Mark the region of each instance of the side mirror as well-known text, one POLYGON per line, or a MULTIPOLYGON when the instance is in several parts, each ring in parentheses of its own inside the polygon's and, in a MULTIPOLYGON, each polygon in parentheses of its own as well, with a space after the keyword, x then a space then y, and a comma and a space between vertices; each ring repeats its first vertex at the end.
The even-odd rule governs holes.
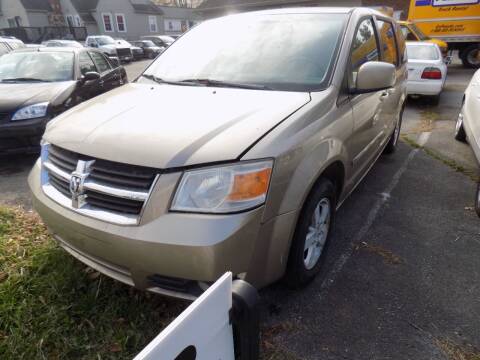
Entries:
POLYGON ((108 57, 108 58, 112 64, 115 68, 120 66, 121 65, 120 60, 118 57, 108 57))
POLYGON ((366 93, 387 89, 394 86, 396 79, 395 66, 389 63, 374 61, 369 61, 360 66, 356 78, 356 86, 353 92, 356 93, 366 93))
POLYGON ((92 71, 84 74, 81 79, 82 81, 82 83, 84 83, 88 81, 92 81, 97 80, 100 78, 100 74, 97 72, 92 71))
POLYGON ((98 48, 98 44, 96 43, 91 43, 90 46, 96 48, 98 48))

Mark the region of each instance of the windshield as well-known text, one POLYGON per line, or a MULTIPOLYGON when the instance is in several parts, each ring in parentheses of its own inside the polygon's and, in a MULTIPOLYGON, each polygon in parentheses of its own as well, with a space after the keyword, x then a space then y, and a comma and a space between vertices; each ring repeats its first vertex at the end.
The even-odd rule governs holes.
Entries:
POLYGON ((112 38, 107 36, 102 36, 104 37, 97 37, 96 39, 97 43, 101 46, 104 45, 115 44, 115 42, 112 38))
POLYGON ((347 14, 285 14, 273 15, 240 15, 207 21, 199 25, 184 35, 174 43, 146 70, 145 74, 167 81, 182 81, 194 79, 202 79, 247 84, 260 85, 277 90, 302 91, 319 90, 326 87, 339 40, 343 32, 343 28, 347 18, 347 14), (206 46, 205 39, 211 39, 206 46))
POLYGON ((142 41, 143 45, 147 47, 156 47, 156 46, 152 41, 148 40, 144 41, 142 41))
POLYGON ((74 54, 70 52, 27 52, 17 53, 13 52, 0 57, 0 81, 4 82, 29 81, 49 82, 56 81, 68 81, 73 79, 73 74, 74 54))
POLYGON ((436 46, 426 45, 411 45, 407 44, 407 51, 408 59, 417 60, 438 60, 440 59, 440 55, 435 47, 436 46))

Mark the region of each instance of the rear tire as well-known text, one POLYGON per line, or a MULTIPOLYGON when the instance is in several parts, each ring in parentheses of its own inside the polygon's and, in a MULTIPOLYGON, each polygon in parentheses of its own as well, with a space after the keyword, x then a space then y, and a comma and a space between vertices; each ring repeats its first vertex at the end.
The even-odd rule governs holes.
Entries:
POLYGON ((461 51, 460 55, 462 63, 465 67, 470 68, 480 68, 480 44, 472 44, 461 51))
POLYGON ((321 178, 310 193, 300 215, 296 228, 289 256, 286 274, 284 279, 288 286, 292 288, 299 288, 303 287, 313 280, 321 270, 327 256, 331 235, 333 231, 336 207, 336 190, 334 184, 329 180, 325 178, 321 178))
POLYGON ((466 143, 466 135, 463 124, 463 116, 460 112, 459 114, 456 123, 454 136, 456 140, 461 142, 466 143))
POLYGON ((430 97, 430 103, 433 105, 438 105, 439 103, 440 98, 440 94, 435 95, 431 96, 430 97))
POLYGON ((395 128, 384 150, 384 154, 391 154, 395 152, 397 147, 398 141, 400 134, 403 117, 403 113, 404 109, 402 106, 402 110, 400 112, 398 120, 395 128))

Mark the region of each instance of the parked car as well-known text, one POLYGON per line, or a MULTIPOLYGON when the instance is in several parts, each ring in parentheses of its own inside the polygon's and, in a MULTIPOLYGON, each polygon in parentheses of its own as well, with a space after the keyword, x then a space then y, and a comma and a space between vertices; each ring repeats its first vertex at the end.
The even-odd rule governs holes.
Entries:
POLYGON ((102 53, 94 49, 78 48, 45 48, 17 50, 1 57, 0 62, 0 153, 22 153, 38 151, 41 137, 44 131, 47 122, 59 114, 88 99, 119 86, 127 82, 126 70, 121 67, 114 67, 102 53))
POLYGON ((143 56, 147 58, 152 59, 154 58, 165 50, 165 49, 166 48, 157 46, 150 40, 138 40, 140 41, 135 41, 131 43, 142 49, 143 53, 143 56))
POLYGON ((170 36, 164 35, 148 35, 146 36, 141 36, 141 40, 149 40, 153 42, 156 46, 166 48, 172 44, 176 40, 170 36))
POLYGON ((144 58, 144 53, 143 49, 123 39, 119 38, 115 39, 116 43, 124 47, 129 47, 132 53, 134 61, 135 60, 136 60, 144 58))
POLYGON ((126 46, 117 44, 117 42, 110 36, 101 35, 99 36, 88 36, 85 42, 85 46, 90 47, 96 48, 101 51, 107 56, 111 58, 117 58, 121 61, 127 62, 131 62, 133 60, 133 56, 132 52, 130 48, 126 46))
POLYGON ((437 44, 426 42, 406 42, 408 59, 408 72, 407 93, 410 95, 415 95, 430 96, 433 102, 437 103, 445 83, 447 75, 447 66, 444 62, 441 52, 437 44))
POLYGON ((205 21, 187 33, 157 58, 135 82, 98 97, 58 117, 49 124, 43 138, 42 155, 29 176, 35 207, 61 246, 78 259, 101 272, 127 284, 159 293, 186 298, 194 298, 227 270, 260 288, 285 276, 291 286, 303 286, 317 275, 325 262, 332 236, 336 211, 382 153, 395 151, 400 130, 406 93, 406 64, 403 58, 405 43, 394 20, 368 8, 329 8, 315 7, 273 10, 239 14, 205 21))
MULTIPOLYGON (((464 94, 461 110, 458 116, 455 129, 455 139, 462 142, 468 142, 472 149, 479 164, 480 164, 480 125, 479 121, 480 107, 480 70, 477 70, 471 80, 464 94)), ((478 185, 475 200, 475 208, 478 215, 480 218, 480 184, 478 185)))
POLYGON ((82 44, 76 41, 72 40, 63 40, 51 39, 53 40, 49 40, 42 42, 42 46, 43 45, 47 47, 75 47, 80 48, 84 47, 82 44))
POLYGON ((7 42, 2 41, 1 37, 0 39, 0 56, 4 55, 12 51, 12 49, 7 42))
POLYGON ((23 41, 18 39, 14 37, 8 36, 0 36, 0 41, 4 43, 7 43, 12 50, 20 49, 25 47, 25 45, 23 41))

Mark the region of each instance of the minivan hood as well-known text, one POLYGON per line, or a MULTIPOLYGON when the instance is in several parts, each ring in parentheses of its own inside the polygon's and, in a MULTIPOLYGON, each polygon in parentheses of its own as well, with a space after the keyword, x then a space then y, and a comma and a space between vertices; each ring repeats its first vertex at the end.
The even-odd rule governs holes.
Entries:
POLYGON ((288 116, 310 101, 309 93, 186 86, 131 83, 83 103, 59 116, 48 125, 44 138, 48 142, 72 151, 94 157, 113 161, 159 168, 169 168, 236 159, 254 142, 288 116))

